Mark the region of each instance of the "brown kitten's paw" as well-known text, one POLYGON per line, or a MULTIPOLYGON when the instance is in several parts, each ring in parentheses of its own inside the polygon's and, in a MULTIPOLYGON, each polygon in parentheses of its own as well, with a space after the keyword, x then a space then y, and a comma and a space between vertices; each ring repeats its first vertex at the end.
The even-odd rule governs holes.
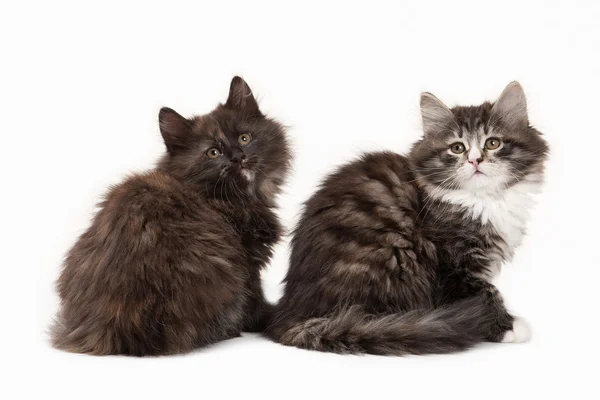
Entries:
POLYGON ((521 343, 529 341, 531 337, 531 329, 528 323, 523 319, 519 317, 515 317, 513 322, 512 329, 505 332, 501 340, 502 343, 521 343))

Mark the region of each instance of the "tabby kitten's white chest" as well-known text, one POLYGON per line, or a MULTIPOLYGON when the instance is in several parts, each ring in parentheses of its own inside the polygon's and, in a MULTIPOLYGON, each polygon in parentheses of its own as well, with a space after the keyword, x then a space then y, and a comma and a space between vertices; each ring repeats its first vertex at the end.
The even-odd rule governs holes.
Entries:
POLYGON ((535 177, 531 179, 524 180, 499 193, 489 193, 477 194, 465 191, 452 191, 442 195, 442 200, 452 204, 457 205, 464 209, 468 218, 484 227, 490 226, 501 239, 501 243, 496 243, 498 251, 488 255, 492 264, 489 279, 493 278, 498 273, 503 262, 511 260, 517 247, 521 244, 525 233, 531 210, 535 204, 534 194, 539 193, 541 186, 541 177, 535 177))

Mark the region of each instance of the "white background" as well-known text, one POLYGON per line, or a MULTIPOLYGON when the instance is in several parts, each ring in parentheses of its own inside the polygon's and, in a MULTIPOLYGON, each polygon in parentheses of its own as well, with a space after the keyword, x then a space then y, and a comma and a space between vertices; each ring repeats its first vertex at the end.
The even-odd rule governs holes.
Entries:
MULTIPOLYGON (((595 194, 598 182, 600 62, 600 3, 593 1, 407 2, 403 5, 370 1, 363 3, 230 3, 214 0, 209 2, 177 3, 76 2, 4 3, 0 6, 0 126, 1 326, 2 398, 44 397, 79 398, 305 398, 520 398, 526 395, 544 398, 550 394, 580 398, 598 398, 598 198, 595 194), (531 222, 528 237, 498 281, 511 309, 529 320, 535 333, 531 343, 519 345, 486 344, 457 355, 412 357, 338 356, 283 347, 251 334, 188 355, 162 358, 94 357, 62 353, 49 347, 45 331, 58 306, 53 286, 64 254, 88 224, 102 192, 129 172, 149 169, 164 150, 157 126, 157 112, 164 104, 186 115, 207 112, 226 98, 231 77, 242 74, 257 95, 263 110, 288 125, 296 155, 294 172, 280 202, 283 221, 291 228, 301 206, 327 171, 367 149, 389 149, 404 153, 420 135, 419 93, 430 90, 449 105, 478 103, 496 98, 509 81, 519 80, 527 92, 531 122, 544 133, 552 148, 546 188, 531 222)), ((287 263, 287 243, 282 244, 264 278, 269 298, 276 301, 287 263)))

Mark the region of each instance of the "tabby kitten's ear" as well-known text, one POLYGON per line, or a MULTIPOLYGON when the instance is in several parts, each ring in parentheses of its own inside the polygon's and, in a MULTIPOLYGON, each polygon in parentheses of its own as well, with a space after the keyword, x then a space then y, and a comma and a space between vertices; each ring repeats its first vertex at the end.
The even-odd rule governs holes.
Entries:
POLYGON ((172 109, 163 106, 159 113, 159 124, 162 137, 169 153, 175 153, 179 150, 187 148, 189 143, 191 127, 190 122, 185 118, 172 109))
POLYGON ((231 82, 229 95, 224 107, 234 110, 240 111, 249 116, 262 116, 257 103, 250 88, 244 80, 240 76, 235 76, 231 82))
POLYGON ((437 133, 445 129, 454 122, 454 116, 451 110, 440 100, 432 94, 426 92, 421 94, 420 104, 423 123, 423 130, 426 137, 437 133))
POLYGON ((528 125, 528 119, 526 98, 522 87, 516 80, 507 85, 494 105, 492 109, 492 116, 496 119, 505 124, 508 128, 513 129, 526 128, 528 125))

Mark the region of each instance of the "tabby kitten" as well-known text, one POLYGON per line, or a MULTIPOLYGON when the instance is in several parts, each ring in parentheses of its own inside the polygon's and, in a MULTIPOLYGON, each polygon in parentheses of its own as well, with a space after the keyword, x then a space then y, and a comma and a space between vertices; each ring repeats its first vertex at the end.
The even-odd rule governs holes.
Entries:
POLYGON ((99 355, 120 354, 140 356, 179 353, 222 340, 239 336, 241 331, 262 331, 271 308, 263 296, 259 274, 272 255, 274 245, 280 237, 282 229, 274 211, 276 198, 290 165, 290 152, 282 125, 262 115, 248 85, 239 76, 232 79, 228 100, 209 114, 186 119, 169 108, 160 109, 159 117, 160 129, 167 151, 154 170, 147 173, 134 175, 109 190, 92 224, 68 253, 57 285, 61 301, 61 309, 52 332, 53 346, 67 351, 99 355))
POLYGON ((431 94, 425 92, 421 98, 424 137, 415 144, 407 157, 389 152, 371 153, 338 169, 323 182, 320 188, 307 202, 292 239, 291 264, 285 279, 285 288, 268 333, 281 344, 308 349, 341 353, 367 353, 389 355, 445 353, 464 349, 481 341, 520 342, 529 339, 529 329, 524 321, 513 316, 506 310, 501 295, 490 281, 504 262, 510 260, 523 235, 532 193, 540 188, 548 148, 540 133, 529 124, 525 96, 520 85, 515 81, 507 86, 495 104, 485 103, 479 106, 449 108, 431 94))

